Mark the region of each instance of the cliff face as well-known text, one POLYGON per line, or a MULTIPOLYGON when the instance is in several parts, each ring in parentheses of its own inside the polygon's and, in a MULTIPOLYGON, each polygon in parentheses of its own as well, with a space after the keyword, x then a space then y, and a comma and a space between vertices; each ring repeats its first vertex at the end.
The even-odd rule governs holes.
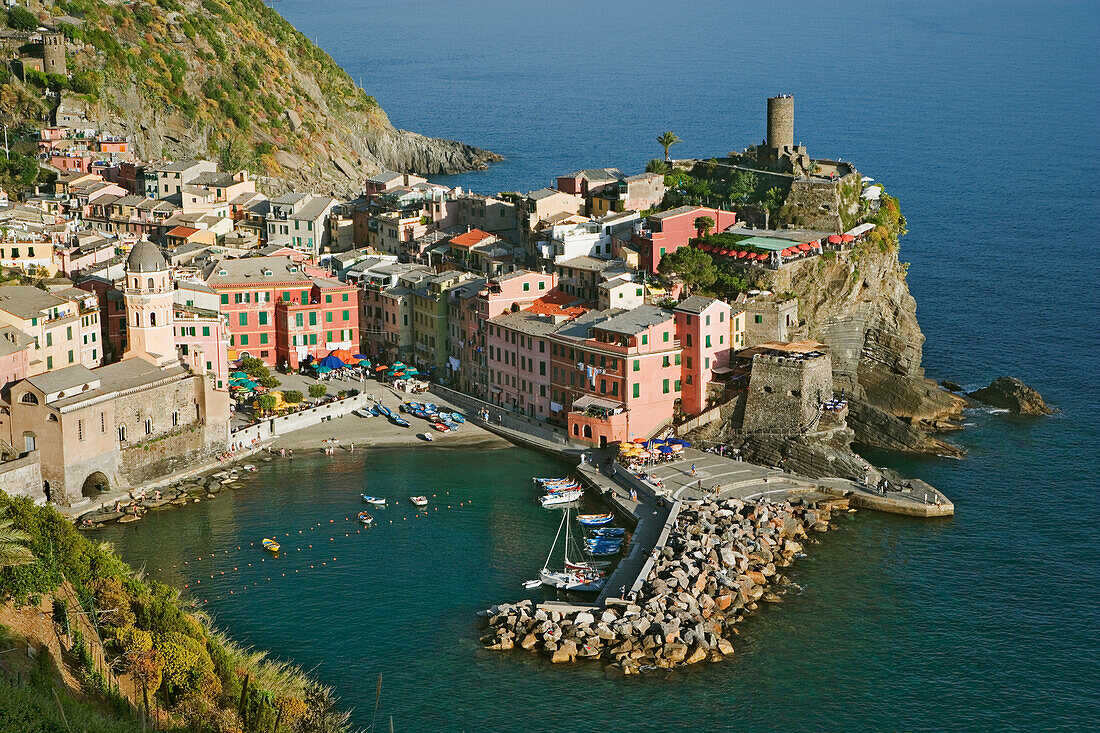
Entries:
POLYGON ((62 0, 58 6, 32 5, 40 21, 66 33, 69 71, 81 80, 72 87, 88 105, 90 116, 106 130, 130 137, 135 152, 143 159, 205 157, 217 160, 227 169, 249 168, 272 187, 349 194, 360 192, 362 179, 384 168, 421 173, 451 173, 480 168, 500 156, 459 142, 431 138, 394 128, 374 99, 363 92, 339 66, 261 0, 161 0, 120 5, 99 0, 62 0))
POLYGON ((957 416, 966 403, 964 399, 943 390, 925 376, 921 364, 924 337, 916 318, 916 302, 909 292, 905 277, 907 265, 898 261, 895 247, 867 242, 851 252, 806 261, 766 277, 764 284, 776 293, 792 293, 799 298, 800 336, 820 341, 830 346, 835 389, 844 390, 851 404, 848 422, 855 432, 857 442, 899 450, 955 454, 957 449, 927 433, 947 426, 943 422, 957 416))

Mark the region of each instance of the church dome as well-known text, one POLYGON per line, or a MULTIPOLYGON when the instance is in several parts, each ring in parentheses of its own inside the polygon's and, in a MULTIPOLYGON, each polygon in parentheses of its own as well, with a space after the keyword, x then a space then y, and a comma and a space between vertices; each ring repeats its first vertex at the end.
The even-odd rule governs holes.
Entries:
POLYGON ((157 272, 167 270, 167 263, 159 248, 150 241, 143 240, 136 243, 132 248, 126 261, 126 268, 128 272, 142 273, 157 272))

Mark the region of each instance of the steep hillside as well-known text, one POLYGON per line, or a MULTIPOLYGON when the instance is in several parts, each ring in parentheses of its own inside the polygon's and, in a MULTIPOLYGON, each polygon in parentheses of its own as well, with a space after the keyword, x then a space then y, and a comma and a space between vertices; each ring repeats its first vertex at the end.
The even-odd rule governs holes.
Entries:
POLYGON ((28 0, 40 23, 59 27, 69 38, 68 62, 73 78, 67 85, 90 104, 90 115, 106 129, 130 137, 136 153, 143 158, 203 156, 218 160, 228 169, 244 167, 292 187, 347 193, 359 191, 361 179, 384 168, 427 173, 450 173, 483 167, 500 156, 457 142, 426 137, 394 128, 375 100, 356 86, 348 75, 327 55, 261 0, 169 0, 121 2, 102 0, 61 0, 55 6, 28 0))

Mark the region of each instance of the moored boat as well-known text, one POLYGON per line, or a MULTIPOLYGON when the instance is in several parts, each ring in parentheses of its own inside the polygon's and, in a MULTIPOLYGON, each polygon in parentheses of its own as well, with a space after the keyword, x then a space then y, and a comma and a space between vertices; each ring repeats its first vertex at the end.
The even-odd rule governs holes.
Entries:
POLYGON ((367 511, 363 511, 358 514, 358 519, 362 524, 366 526, 370 526, 373 522, 373 518, 367 511))
POLYGON ((280 544, 273 539, 263 538, 261 543, 264 549, 273 552, 277 553, 280 549, 280 544))
POLYGON ((609 512, 604 514, 596 514, 578 515, 578 521, 579 523, 586 526, 597 526, 610 523, 614 518, 614 514, 609 512))
POLYGON ((366 503, 377 506, 385 506, 387 502, 385 498, 362 494, 361 497, 363 502, 366 503))
POLYGON ((540 574, 542 584, 555 589, 583 592, 592 592, 600 590, 606 581, 603 573, 587 562, 578 562, 570 560, 570 551, 572 543, 570 535, 569 508, 566 508, 552 546, 540 574), (549 564, 564 529, 565 538, 563 548, 563 565, 561 570, 551 569, 549 564))
POLYGON ((625 528, 617 527, 603 527, 591 531, 594 538, 615 538, 622 537, 625 533, 625 528))
POLYGON ((570 503, 581 499, 583 495, 583 491, 579 489, 574 489, 566 491, 551 493, 540 498, 540 503, 545 507, 570 503))
POLYGON ((423 495, 418 496, 414 496, 410 497, 410 501, 416 506, 420 507, 427 506, 428 502, 428 498, 423 495))

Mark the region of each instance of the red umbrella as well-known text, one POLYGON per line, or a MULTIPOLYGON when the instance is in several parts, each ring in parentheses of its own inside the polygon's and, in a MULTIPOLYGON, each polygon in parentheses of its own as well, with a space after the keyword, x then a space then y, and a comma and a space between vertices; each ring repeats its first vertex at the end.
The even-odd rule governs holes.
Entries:
POLYGON ((855 240, 854 236, 846 233, 841 236, 842 242, 847 243, 851 242, 855 240))
POLYGON ((758 255, 757 256, 757 260, 761 261, 765 261, 769 259, 770 255, 766 253, 762 253, 758 255))
POLYGON ((753 253, 748 251, 739 251, 737 255, 740 259, 748 258, 753 256, 753 253))
POLYGON ((728 256, 732 253, 731 252, 730 250, 724 250, 724 249, 720 251, 720 254, 724 256, 728 256))
POLYGON ((834 244, 839 244, 843 241, 840 235, 830 235, 828 239, 829 243, 834 244))
POLYGON ((792 254, 791 249, 789 248, 785 248, 780 252, 781 256, 788 256, 792 254))
POLYGON ((798 249, 802 251, 808 251, 811 249, 811 245, 807 243, 802 243, 798 245, 798 249))

